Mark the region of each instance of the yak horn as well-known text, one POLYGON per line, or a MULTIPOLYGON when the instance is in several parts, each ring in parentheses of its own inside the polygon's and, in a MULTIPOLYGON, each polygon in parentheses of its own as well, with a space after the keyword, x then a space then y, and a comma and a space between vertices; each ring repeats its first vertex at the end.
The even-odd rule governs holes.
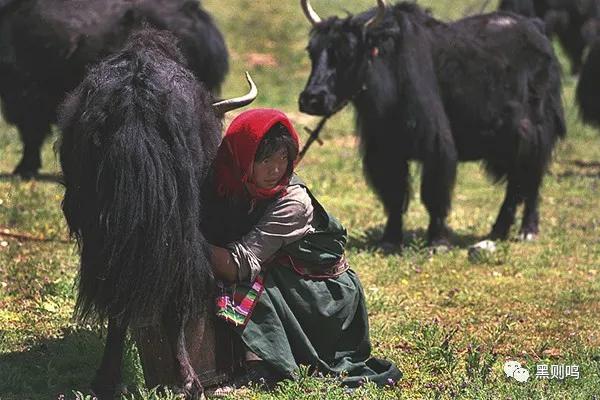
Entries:
POLYGON ((301 0, 301 5, 305 15, 312 25, 316 25, 322 21, 318 14, 315 12, 311 5, 309 0, 301 0))
POLYGON ((235 109, 243 107, 249 104, 256 98, 258 93, 257 88, 250 75, 247 71, 246 74, 246 78, 250 86, 250 91, 245 95, 240 97, 229 99, 223 100, 212 104, 216 114, 224 115, 227 112, 235 109))
POLYGON ((386 5, 385 0, 377 0, 378 5, 378 9, 376 15, 367 21, 364 26, 364 29, 367 30, 374 27, 380 23, 384 18, 386 5))

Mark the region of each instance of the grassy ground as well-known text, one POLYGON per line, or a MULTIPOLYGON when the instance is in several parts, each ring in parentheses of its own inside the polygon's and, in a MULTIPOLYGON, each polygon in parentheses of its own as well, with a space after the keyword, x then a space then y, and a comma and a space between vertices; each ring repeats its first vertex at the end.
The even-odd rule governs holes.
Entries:
MULTIPOLYGON (((573 399, 590 399, 600 395, 600 331, 597 320, 600 310, 600 134, 580 124, 573 104, 574 78, 565 77, 564 101, 568 118, 569 137, 559 145, 542 191, 540 239, 531 244, 510 240, 499 245, 499 251, 491 258, 476 264, 468 262, 466 248, 486 236, 503 198, 503 188, 490 185, 477 164, 461 164, 449 223, 454 230, 456 247, 444 254, 431 255, 423 246, 427 215, 416 193, 406 218, 410 247, 401 255, 384 255, 372 249, 385 221, 382 206, 363 180, 350 108, 334 118, 326 127, 324 147, 315 146, 304 160, 299 172, 328 209, 345 223, 350 232, 349 259, 362 280, 368 301, 374 354, 394 361, 406 375, 395 388, 379 389, 367 385, 351 395, 356 398, 573 399), (537 365, 579 365, 580 379, 535 379, 537 365), (507 359, 519 361, 533 376, 526 384, 506 378, 501 368, 507 359)), ((44 147, 43 180, 23 182, 9 175, 19 159, 20 147, 16 130, 0 122, 0 228, 31 235, 41 240, 21 240, 0 234, 0 400, 75 398, 74 390, 85 392, 99 362, 103 341, 101 329, 74 325, 70 319, 74 298, 73 284, 79 259, 73 243, 69 242, 60 208, 62 188, 51 180, 60 173, 52 147, 55 137, 44 147)), ((232 56, 232 69, 222 93, 233 96, 245 90, 242 71, 250 70, 261 90, 256 105, 280 107, 292 115, 299 128, 317 121, 297 112, 297 99, 310 69, 304 49, 309 28, 296 1, 206 0, 203 5, 215 16, 226 37, 232 56)), ((348 396, 332 382, 306 377, 297 382, 286 383, 270 394, 251 389, 237 394, 236 398, 338 399, 348 396)), ((371 5, 371 1, 313 0, 314 6, 323 15, 360 11, 371 5)), ((444 1, 421 1, 443 19, 457 18, 476 0, 444 1)), ((126 360, 126 381, 132 394, 144 385, 135 346, 129 345, 126 360)), ((146 392, 135 398, 171 398, 146 392)), ((413 165, 414 183, 418 184, 418 168, 413 165)))

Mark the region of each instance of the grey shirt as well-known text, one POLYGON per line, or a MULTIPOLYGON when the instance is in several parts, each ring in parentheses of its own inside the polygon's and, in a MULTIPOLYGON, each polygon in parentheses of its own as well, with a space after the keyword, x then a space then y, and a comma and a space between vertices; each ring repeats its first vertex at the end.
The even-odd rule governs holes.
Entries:
POLYGON ((267 261, 280 249, 286 245, 293 242, 314 231, 313 223, 313 208, 310 197, 305 189, 297 184, 287 188, 287 193, 270 204, 257 224, 244 236, 239 240, 228 244, 227 248, 231 251, 233 259, 238 269, 238 281, 253 281, 261 270, 262 265, 267 261))

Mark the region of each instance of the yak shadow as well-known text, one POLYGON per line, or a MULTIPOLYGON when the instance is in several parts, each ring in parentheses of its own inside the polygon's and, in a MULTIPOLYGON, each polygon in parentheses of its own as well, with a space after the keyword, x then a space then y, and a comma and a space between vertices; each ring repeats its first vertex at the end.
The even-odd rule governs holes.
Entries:
POLYGON ((560 179, 575 177, 591 178, 600 179, 600 162, 593 161, 573 160, 568 160, 563 163, 569 165, 569 166, 566 170, 559 173, 550 173, 560 179))
POLYGON ((582 172, 570 170, 559 173, 554 175, 559 179, 563 179, 576 177, 583 178, 587 178, 600 179, 600 171, 595 172, 585 171, 587 172, 582 172))
MULTIPOLYGON (((42 173, 37 175, 33 178, 29 180, 23 180, 25 181, 34 181, 55 183, 63 185, 63 178, 61 174, 42 173)), ((19 176, 9 173, 0 173, 0 181, 13 181, 22 180, 19 176)))
MULTIPOLYGON (((361 232, 357 235, 349 235, 347 244, 347 248, 359 251, 375 251, 380 250, 379 243, 382 236, 384 225, 373 227, 361 232)), ((409 248, 417 250, 422 250, 427 249, 426 239, 426 230, 422 228, 414 230, 405 230, 403 239, 404 242, 403 249, 409 248)), ((450 237, 451 247, 465 249, 474 244, 487 238, 487 235, 459 234, 451 230, 450 237)), ((398 254, 402 253, 402 249, 398 248, 399 249, 386 251, 386 253, 398 254)))
POLYGON ((571 160, 567 162, 580 168, 595 168, 600 169, 600 161, 591 161, 575 160, 571 160))
MULTIPOLYGON (((65 399, 75 399, 74 390, 89 394, 90 383, 100 362, 104 344, 104 339, 97 331, 85 330, 79 330, 66 333, 62 338, 52 339, 43 339, 24 351, 0 354, 0 399, 14 399, 48 400, 58 399, 62 393, 65 399)), ((126 385, 132 387, 131 383, 135 376, 135 366, 137 362, 137 354, 129 341, 125 355, 124 370, 124 381, 126 385)))

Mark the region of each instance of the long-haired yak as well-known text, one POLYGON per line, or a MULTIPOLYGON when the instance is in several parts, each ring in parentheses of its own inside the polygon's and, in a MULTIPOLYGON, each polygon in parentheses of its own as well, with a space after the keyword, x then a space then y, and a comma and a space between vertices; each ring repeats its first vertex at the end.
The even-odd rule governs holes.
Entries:
POLYGON ((599 32, 600 26, 600 0, 501 0, 499 10, 514 12, 529 17, 537 17, 544 21, 546 32, 550 37, 556 36, 561 44, 567 56, 571 62, 571 70, 574 75, 580 72, 584 58, 585 50, 599 32))
POLYGON ((256 95, 255 86, 248 96, 213 104, 212 94, 195 77, 177 46, 177 40, 168 32, 145 29, 133 34, 122 50, 106 58, 89 70, 82 82, 67 98, 61 108, 59 123, 62 133, 59 152, 65 187, 63 211, 71 233, 78 241, 81 259, 75 315, 81 320, 108 321, 106 345, 100 367, 92 384, 93 391, 101 399, 113 399, 120 380, 123 349, 127 327, 162 323, 166 327, 169 344, 176 359, 181 386, 190 399, 202 394, 202 386, 190 363, 185 343, 184 328, 186 322, 203 317, 212 279, 207 243, 201 231, 201 187, 221 138, 221 117, 225 111, 249 103, 256 95))
POLYGON ((306 86, 299 99, 300 110, 313 115, 330 116, 349 102, 354 105, 362 145, 364 169, 367 177, 384 205, 388 218, 382 241, 385 246, 402 244, 403 216, 409 201, 409 160, 418 160, 422 166, 421 198, 430 216, 427 238, 432 246, 449 243, 449 230, 446 225, 458 161, 483 160, 487 170, 496 181, 507 179, 506 196, 491 232, 493 238, 506 238, 514 221, 516 208, 521 203, 526 204, 520 231, 523 238, 533 238, 538 232, 538 202, 540 185, 556 141, 566 133, 561 98, 560 68, 551 45, 539 22, 515 14, 499 12, 469 17, 452 23, 443 23, 433 18, 415 4, 406 2, 389 7, 381 0, 375 8, 355 16, 321 19, 307 0, 302 0, 301 4, 306 15, 313 25, 308 46, 312 69, 306 86))
POLYGON ((57 107, 68 92, 74 89, 83 79, 87 66, 119 49, 131 32, 143 24, 173 32, 181 40, 181 49, 188 60, 190 69, 212 91, 218 91, 227 72, 228 64, 227 50, 222 36, 209 15, 202 9, 197 0, 4 0, 0 5, 0 99, 4 120, 17 126, 23 145, 23 155, 14 172, 27 179, 35 176, 41 165, 40 148, 56 120, 57 107))

